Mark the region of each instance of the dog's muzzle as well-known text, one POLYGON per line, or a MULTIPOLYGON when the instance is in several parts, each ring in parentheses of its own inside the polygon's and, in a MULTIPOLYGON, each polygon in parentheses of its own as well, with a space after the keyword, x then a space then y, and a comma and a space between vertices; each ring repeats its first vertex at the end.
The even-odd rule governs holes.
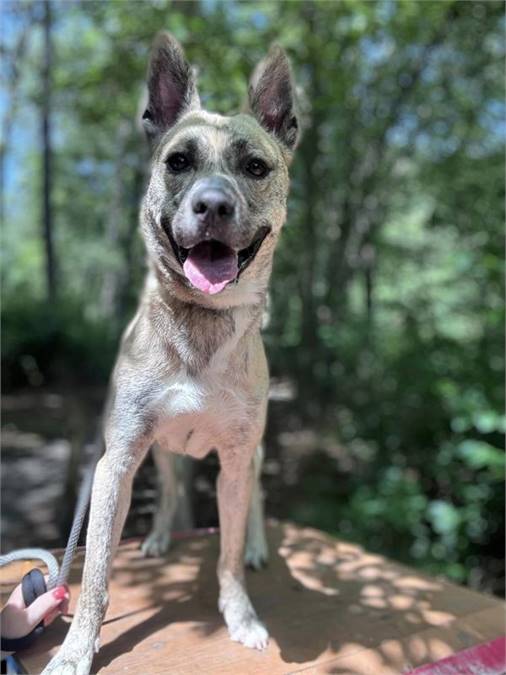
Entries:
POLYGON ((225 177, 217 176, 200 180, 194 187, 186 204, 184 222, 179 221, 176 227, 162 220, 162 224, 168 236, 177 259, 181 265, 185 276, 194 287, 207 294, 215 294, 224 289, 226 285, 236 280, 253 260, 271 228, 267 226, 260 227, 245 247, 244 242, 248 230, 240 225, 246 220, 242 217, 244 207, 233 187, 225 177))

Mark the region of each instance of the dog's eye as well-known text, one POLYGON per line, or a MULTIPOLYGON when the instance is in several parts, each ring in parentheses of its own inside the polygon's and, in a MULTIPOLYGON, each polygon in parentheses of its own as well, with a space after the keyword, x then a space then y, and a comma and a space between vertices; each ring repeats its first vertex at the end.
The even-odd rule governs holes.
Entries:
POLYGON ((190 160, 188 156, 180 152, 176 152, 168 156, 166 163, 170 170, 174 173, 179 173, 184 171, 188 169, 191 164, 190 160))
POLYGON ((252 176, 256 178, 262 178, 266 176, 270 172, 269 168, 263 160, 256 158, 252 158, 246 163, 245 167, 245 171, 252 176))

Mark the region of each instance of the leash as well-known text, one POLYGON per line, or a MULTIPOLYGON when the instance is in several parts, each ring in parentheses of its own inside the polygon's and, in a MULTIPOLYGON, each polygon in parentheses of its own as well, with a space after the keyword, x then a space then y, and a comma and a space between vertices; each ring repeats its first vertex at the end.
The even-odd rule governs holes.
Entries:
MULTIPOLYGON (((96 466, 103 452, 103 445, 98 438, 93 455, 87 468, 80 488, 76 505, 71 529, 66 546, 61 567, 52 553, 44 549, 38 548, 24 548, 0 556, 0 568, 16 560, 31 560, 35 559, 43 561, 48 569, 48 577, 47 584, 40 569, 36 568, 29 571, 21 581, 23 598, 26 608, 41 595, 55 587, 63 585, 67 582, 82 527, 91 497, 91 493, 96 466)), ((18 651, 32 645, 36 638, 44 632, 44 625, 42 620, 28 635, 18 638, 1 638, 1 650, 8 652, 18 651)))

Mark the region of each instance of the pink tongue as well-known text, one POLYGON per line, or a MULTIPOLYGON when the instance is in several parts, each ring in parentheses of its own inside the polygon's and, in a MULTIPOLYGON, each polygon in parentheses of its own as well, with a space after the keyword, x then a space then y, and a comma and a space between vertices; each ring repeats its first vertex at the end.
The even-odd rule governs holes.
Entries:
POLYGON ((238 273, 238 258, 237 253, 228 247, 217 242, 202 242, 191 249, 187 258, 184 263, 183 268, 185 275, 192 285, 207 294, 215 294, 219 292, 231 281, 235 279, 238 273))

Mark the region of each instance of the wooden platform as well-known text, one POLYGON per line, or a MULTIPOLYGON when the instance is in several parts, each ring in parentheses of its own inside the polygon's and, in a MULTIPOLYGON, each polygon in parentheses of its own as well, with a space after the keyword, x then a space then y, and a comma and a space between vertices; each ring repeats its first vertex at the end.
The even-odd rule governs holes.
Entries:
MULTIPOLYGON (((267 571, 248 572, 247 580, 253 602, 272 638, 266 652, 254 652, 230 641, 217 607, 217 584, 215 572, 219 537, 215 534, 178 538, 166 559, 145 559, 140 556, 137 541, 123 542, 115 562, 111 588, 111 602, 101 634, 102 648, 94 660, 93 671, 103 674, 133 673, 147 675, 162 673, 179 674, 234 675, 292 673, 296 672, 363 675, 400 674, 504 635, 505 605, 497 599, 462 588, 439 579, 430 578, 345 542, 337 541, 317 531, 286 524, 274 524, 269 527, 271 561, 267 571)), ((63 640, 70 617, 55 622, 33 649, 17 656, 28 673, 39 673, 63 640)), ((5 594, 30 566, 18 564, 1 570, 1 592, 5 594)), ((71 611, 77 599, 83 556, 80 552, 71 580, 72 596, 71 611)))

